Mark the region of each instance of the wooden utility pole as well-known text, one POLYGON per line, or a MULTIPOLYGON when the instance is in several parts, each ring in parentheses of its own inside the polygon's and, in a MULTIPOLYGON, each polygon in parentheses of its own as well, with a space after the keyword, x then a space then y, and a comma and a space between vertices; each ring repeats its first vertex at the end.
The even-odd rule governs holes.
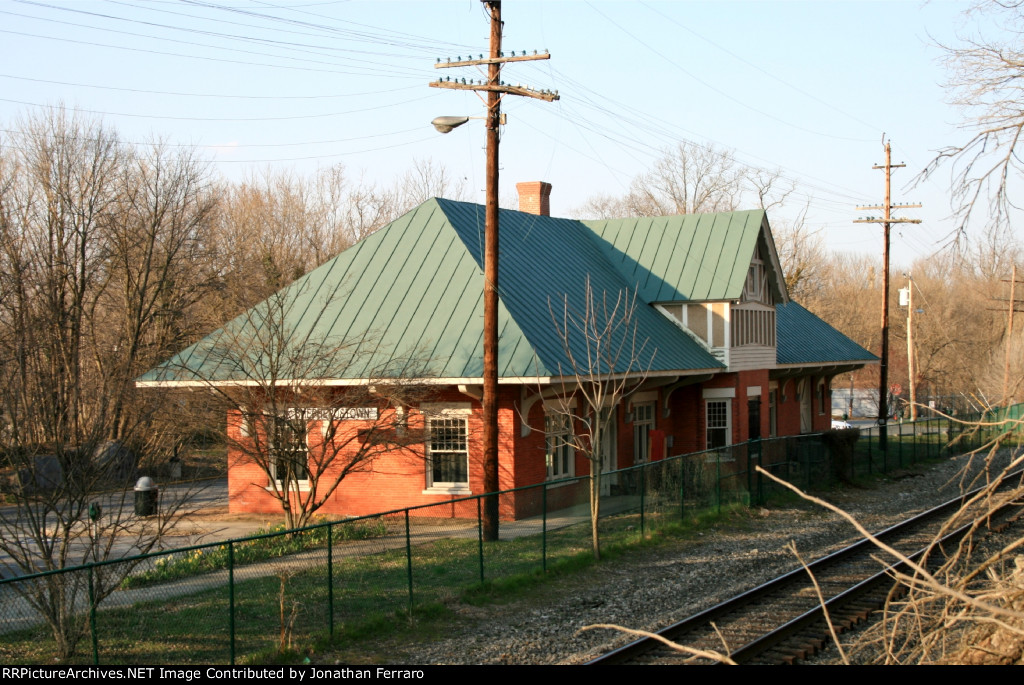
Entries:
MULTIPOLYGON (((486 92, 487 113, 484 118, 487 132, 486 155, 486 186, 484 278, 483 385, 482 397, 484 432, 483 486, 485 493, 493 493, 499 490, 498 469, 498 273, 499 212, 498 207, 499 126, 503 123, 499 104, 504 95, 520 95, 550 101, 559 99, 557 92, 539 91, 524 86, 506 86, 500 79, 502 65, 507 62, 549 59, 549 54, 517 55, 504 55, 501 48, 502 33, 501 0, 481 0, 487 6, 491 20, 488 58, 436 61, 435 68, 487 66, 487 82, 445 79, 430 83, 430 87, 486 92)), ((486 540, 498 540, 499 505, 498 496, 485 498, 483 514, 483 535, 486 540)))
POLYGON ((882 223, 884 228, 882 313, 881 320, 881 352, 878 411, 877 421, 879 428, 879 446, 883 451, 887 450, 887 431, 886 424, 889 412, 887 405, 888 383, 888 344, 889 314, 890 226, 895 223, 920 223, 919 219, 893 218, 891 214, 892 209, 919 208, 921 204, 909 204, 893 205, 891 201, 891 169, 902 168, 905 164, 891 164, 891 142, 884 142, 885 158, 885 165, 874 165, 872 169, 881 169, 885 171, 885 191, 884 204, 880 206, 859 206, 857 210, 881 210, 885 214, 881 218, 871 217, 855 220, 854 223, 882 223))
POLYGON ((912 278, 908 275, 907 335, 908 375, 910 399, 911 420, 916 422, 918 413, 917 411, 916 394, 915 367, 913 336, 913 317, 914 313, 913 294, 914 283, 912 278))
POLYGON ((1004 366, 1003 393, 1003 405, 1009 407, 1012 403, 1009 393, 1009 367, 1011 355, 1011 341, 1013 330, 1014 313, 1016 310, 1015 293, 1016 275, 1016 267, 1014 263, 1011 270, 1010 287, 1010 294, 1008 310, 1008 317, 1004 366))
MULTIPOLYGON (((1012 338, 1014 322, 1014 313, 1024 313, 1024 310, 1019 310, 1015 295, 1015 284, 1024 282, 1016 280, 1016 265, 1013 264, 1011 270, 1011 279, 1000 279, 1010 283, 1010 298, 989 298, 996 302, 1008 302, 1008 314, 1004 358, 1004 371, 1002 397, 1001 405, 1008 406, 1013 404, 1009 389, 1010 362, 1012 350, 1012 338)), ((989 307, 989 311, 1002 311, 1002 307, 996 308, 989 307)))

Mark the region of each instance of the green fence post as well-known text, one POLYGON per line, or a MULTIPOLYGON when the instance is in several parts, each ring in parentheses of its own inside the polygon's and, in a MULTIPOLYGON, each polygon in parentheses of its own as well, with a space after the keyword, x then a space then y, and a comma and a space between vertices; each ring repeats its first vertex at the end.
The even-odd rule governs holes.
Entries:
POLYGON ((333 534, 333 524, 327 525, 327 563, 328 585, 329 628, 329 635, 332 640, 334 636, 334 604, 333 581, 333 546, 332 542, 333 534))
POLYGON ((542 569, 546 574, 547 566, 547 486, 544 484, 541 485, 542 491, 542 569))
POLYGON ((645 502, 646 480, 646 465, 640 468, 639 470, 641 482, 640 501, 640 513, 641 533, 641 537, 643 537, 645 532, 645 502))
POLYGON ((747 480, 748 506, 754 505, 753 478, 753 469, 751 464, 753 440, 748 440, 746 443, 746 468, 747 480))
POLYGON ((480 498, 477 498, 478 530, 478 549, 479 571, 479 579, 482 584, 484 581, 484 559, 483 540, 482 517, 482 504, 480 498))
MULTIPOLYGON (((757 474, 757 482, 758 503, 763 505, 764 501, 765 501, 763 489, 763 474, 759 471, 757 474)), ((758 441, 757 464, 763 471, 763 441, 759 438, 758 441)))
POLYGON ((678 458, 680 474, 679 481, 680 517, 680 523, 685 523, 685 457, 678 458))
POLYGON ((917 459, 917 423, 916 421, 912 423, 912 447, 913 445, 912 454, 912 463, 916 463, 917 459))
POLYGON ((722 490, 721 492, 721 452, 715 451, 716 459, 716 489, 717 511, 720 515, 721 511, 722 490))
POLYGON ((99 665, 98 646, 98 638, 96 628, 96 607, 94 585, 94 566, 90 564, 88 577, 89 589, 90 615, 90 627, 93 651, 93 659, 94 665, 99 665))
POLYGON ((903 438, 904 436, 903 425, 901 422, 898 429, 898 453, 899 465, 901 468, 904 466, 903 445, 904 441, 903 438))
POLYGON ((952 440, 953 436, 952 429, 952 420, 948 418, 946 420, 947 435, 945 443, 940 451, 941 455, 943 449, 948 451, 948 443, 952 440))
POLYGON ((873 472, 872 456, 871 439, 871 432, 869 427, 866 432, 867 442, 868 466, 868 473, 870 476, 873 472))
POLYGON ((409 509, 405 509, 405 530, 407 557, 407 578, 409 601, 409 614, 412 615, 413 607, 413 577, 412 568, 411 545, 409 509))
POLYGON ((879 450, 883 458, 883 466, 882 473, 888 473, 888 461, 887 457, 889 452, 888 445, 882 446, 884 445, 882 436, 883 426, 878 426, 879 433, 878 438, 879 450))
POLYGON ((806 448, 806 439, 802 436, 798 438, 799 452, 806 466, 805 471, 805 478, 804 489, 808 491, 811 487, 811 461, 806 448))
POLYGON ((234 550, 233 541, 228 541, 229 601, 229 617, 230 661, 231 665, 235 665, 236 657, 235 613, 234 561, 234 550))

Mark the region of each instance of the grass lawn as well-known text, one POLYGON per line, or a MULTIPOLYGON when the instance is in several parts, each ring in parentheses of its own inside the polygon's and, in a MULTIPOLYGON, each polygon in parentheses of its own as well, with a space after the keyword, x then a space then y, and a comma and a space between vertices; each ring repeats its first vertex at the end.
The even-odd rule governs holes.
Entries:
MULTIPOLYGON (((230 662, 230 598, 227 584, 182 596, 161 597, 162 585, 145 588, 149 598, 130 607, 101 609, 97 614, 99 663, 140 664, 221 664, 230 662)), ((326 549, 300 570, 280 560, 235 569, 234 616, 236 661, 277 661, 281 645, 297 650, 325 641, 330 625, 326 549), (256 576, 265 565, 277 566, 275 575, 256 576)), ((481 584, 477 539, 441 539, 411 547, 411 563, 413 612, 436 612, 455 597, 471 603, 489 602, 504 591, 542 581, 544 542, 539 534, 484 544, 484 580, 481 584)), ((337 545, 333 571, 334 628, 336 638, 361 636, 409 621, 409 561, 404 548, 387 550, 384 539, 377 539, 378 553, 342 557, 344 545, 337 545)), ((548 570, 562 572, 592 564, 589 521, 547 532, 548 570)), ((51 663, 55 649, 47 627, 41 627, 5 634, 0 654, 4 664, 51 663)), ((640 515, 633 513, 601 519, 602 550, 611 556, 640 542, 640 515)), ((645 528, 680 526, 678 507, 646 514, 645 528)), ((71 663, 92 663, 91 637, 86 632, 71 663)), ((698 516, 688 514, 693 526, 699 525, 698 516)))

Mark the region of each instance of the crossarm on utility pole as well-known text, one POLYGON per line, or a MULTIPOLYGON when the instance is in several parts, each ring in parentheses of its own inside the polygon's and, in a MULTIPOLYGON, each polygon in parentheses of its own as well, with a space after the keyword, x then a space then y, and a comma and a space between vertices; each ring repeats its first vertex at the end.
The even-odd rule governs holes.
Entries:
POLYGON ((465 84, 460 82, 450 81, 437 81, 429 83, 430 87, 449 89, 482 91, 509 94, 530 97, 547 101, 553 101, 561 99, 557 93, 545 91, 538 91, 518 86, 479 84, 465 84))
POLYGON ((444 68, 496 64, 511 62, 542 60, 550 59, 550 54, 546 52, 540 54, 513 56, 503 56, 495 58, 484 58, 476 60, 447 61, 443 62, 439 61, 435 63, 434 68, 444 68))

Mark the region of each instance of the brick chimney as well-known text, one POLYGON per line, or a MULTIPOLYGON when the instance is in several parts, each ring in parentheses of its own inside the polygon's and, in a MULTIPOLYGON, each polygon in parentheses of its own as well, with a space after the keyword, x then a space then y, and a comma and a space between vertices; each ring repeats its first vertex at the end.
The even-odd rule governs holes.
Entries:
POLYGON ((519 200, 519 211, 542 216, 550 216, 549 198, 552 188, 550 183, 538 181, 534 182, 525 182, 516 184, 519 200))

